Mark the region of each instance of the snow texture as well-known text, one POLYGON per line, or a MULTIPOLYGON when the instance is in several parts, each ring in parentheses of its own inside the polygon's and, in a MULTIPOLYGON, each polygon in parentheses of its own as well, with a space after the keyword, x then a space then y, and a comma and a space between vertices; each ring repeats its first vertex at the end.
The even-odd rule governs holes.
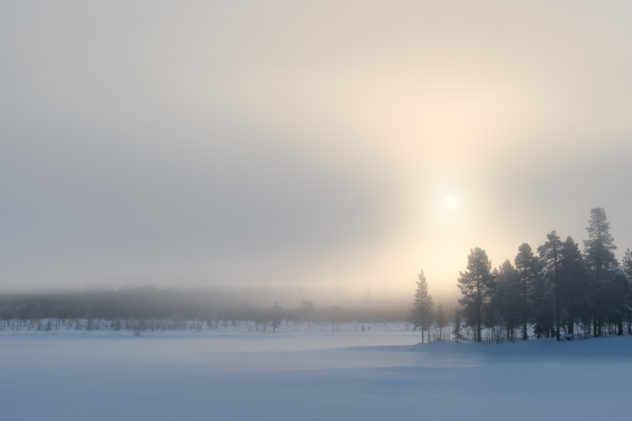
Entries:
POLYGON ((231 330, 199 333, 153 333, 139 337, 123 332, 0 332, 0 419, 13 420, 276 420, 441 420, 628 419, 631 412, 632 337, 616 337, 570 342, 542 341, 499 345, 438 342, 421 345, 417 334, 399 325, 374 325, 371 330, 332 332, 322 329, 257 333, 231 330))

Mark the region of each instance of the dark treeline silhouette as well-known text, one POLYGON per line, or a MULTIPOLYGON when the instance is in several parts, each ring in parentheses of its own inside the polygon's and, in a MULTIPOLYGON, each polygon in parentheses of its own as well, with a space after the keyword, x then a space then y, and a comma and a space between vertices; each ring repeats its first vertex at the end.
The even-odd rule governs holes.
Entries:
POLYGON ((144 287, 105 291, 0 294, 0 328, 52 330, 62 327, 67 328, 91 330, 104 329, 131 329, 138 333, 145 330, 232 327, 244 327, 256 331, 275 331, 283 324, 293 327, 305 326, 310 329, 314 323, 325 325, 336 331, 342 322, 368 323, 400 321, 406 319, 406 311, 392 304, 350 304, 344 308, 327 302, 320 307, 312 301, 304 299, 291 306, 282 306, 275 300, 266 306, 261 299, 255 298, 253 304, 240 300, 241 294, 210 290, 159 289, 154 287, 144 287))
POLYGON ((516 340, 516 331, 521 339, 538 338, 574 339, 578 334, 585 338, 606 335, 632 333, 632 253, 628 248, 620 265, 613 252, 616 248, 610 231, 605 212, 602 208, 593 208, 591 212, 583 249, 569 236, 563 241, 554 230, 546 236, 546 241, 534 250, 526 243, 520 245, 513 262, 506 260, 502 265, 493 269, 485 251, 480 248, 471 249, 466 270, 460 273, 458 285, 462 293, 461 312, 466 324, 472 329, 473 340, 481 342, 483 329, 488 333, 487 341, 516 340))

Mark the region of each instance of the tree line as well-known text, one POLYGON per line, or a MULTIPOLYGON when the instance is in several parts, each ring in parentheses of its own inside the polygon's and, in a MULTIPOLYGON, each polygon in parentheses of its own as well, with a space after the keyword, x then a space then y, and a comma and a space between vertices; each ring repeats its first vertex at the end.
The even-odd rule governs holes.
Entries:
MULTIPOLYGON (((485 250, 477 247, 470 250, 466 269, 459 274, 458 285, 463 297, 458 301, 461 306, 455 320, 453 333, 457 340, 461 337, 461 316, 472 331, 473 341, 481 341, 483 332, 487 332, 489 341, 541 338, 572 339, 580 335, 584 338, 632 333, 632 252, 628 248, 620 264, 616 258, 614 242, 604 208, 593 208, 591 212, 583 249, 570 235, 563 241, 555 230, 546 235, 546 241, 535 249, 526 243, 520 245, 513 262, 508 259, 498 267, 493 268, 485 250)), ((428 330, 433 321, 432 301, 422 272, 419 279, 413 307, 415 326, 423 331, 428 330)))
POLYGON ((102 330, 107 329, 116 330, 125 329, 141 332, 145 330, 202 329, 214 329, 220 327, 240 327, 255 331, 276 331, 282 324, 291 328, 305 327, 311 328, 313 324, 327 325, 334 331, 338 330, 341 324, 351 322, 367 323, 400 321, 406 318, 405 311, 398 307, 377 303, 370 305, 351 305, 343 307, 329 303, 319 306, 309 299, 303 299, 293 305, 281 306, 277 301, 266 305, 265 301, 256 297, 252 303, 241 301, 241 294, 211 290, 161 289, 153 287, 142 287, 105 291, 90 291, 0 294, 0 329, 54 330, 59 329, 102 330))

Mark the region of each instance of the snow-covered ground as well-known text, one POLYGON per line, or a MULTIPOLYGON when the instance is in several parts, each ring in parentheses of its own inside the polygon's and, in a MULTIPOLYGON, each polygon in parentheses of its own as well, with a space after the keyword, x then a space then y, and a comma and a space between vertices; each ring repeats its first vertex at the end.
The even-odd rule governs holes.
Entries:
POLYGON ((629 419, 632 413, 632 337, 614 337, 564 343, 545 341, 497 345, 438 342, 418 346, 418 333, 408 330, 402 325, 372 325, 370 330, 361 331, 357 326, 336 333, 318 325, 311 329, 253 332, 236 329, 195 332, 157 332, 135 337, 130 332, 0 331, 0 419, 13 420, 320 420, 438 420, 629 419))

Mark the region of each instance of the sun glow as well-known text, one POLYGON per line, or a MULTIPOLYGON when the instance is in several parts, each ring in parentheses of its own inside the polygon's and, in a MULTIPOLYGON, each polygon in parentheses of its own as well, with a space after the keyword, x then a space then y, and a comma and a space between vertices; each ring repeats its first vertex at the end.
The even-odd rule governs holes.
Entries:
POLYGON ((451 195, 448 195, 444 196, 443 201, 443 205, 444 209, 449 210, 455 210, 457 207, 458 201, 457 203, 457 198, 453 195, 449 194, 451 195))

